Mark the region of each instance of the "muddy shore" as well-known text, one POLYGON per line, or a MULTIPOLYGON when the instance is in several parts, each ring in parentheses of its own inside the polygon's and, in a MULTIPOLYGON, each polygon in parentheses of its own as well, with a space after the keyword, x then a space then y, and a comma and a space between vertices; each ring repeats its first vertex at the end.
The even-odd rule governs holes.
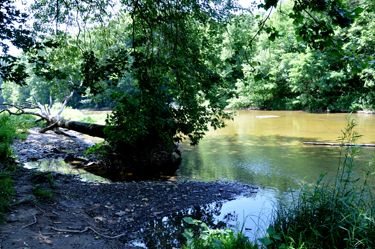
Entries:
MULTIPOLYGON (((211 203, 218 203, 233 199, 242 194, 255 195, 257 191, 256 187, 237 183, 217 181, 213 182, 174 182, 170 181, 160 182, 153 181, 106 183, 95 182, 91 183, 83 182, 72 175, 66 175, 59 173, 50 173, 38 174, 36 170, 21 169, 13 174, 16 194, 12 206, 12 210, 7 218, 6 223, 0 226, 0 248, 125 248, 136 248, 127 244, 142 234, 136 231, 144 231, 145 227, 155 219, 177 213, 187 214, 186 209, 211 203), (54 199, 42 201, 35 197, 33 190, 37 184, 40 189, 51 190, 54 199)), ((82 156, 90 142, 80 138, 78 133, 68 133, 75 137, 63 137, 52 132, 41 134, 32 129, 27 140, 15 142, 14 146, 20 163, 48 158, 57 158, 69 155, 82 156)), ((163 246, 159 248, 172 248, 172 244, 163 246)), ((149 249, 157 245, 148 244, 149 249)))

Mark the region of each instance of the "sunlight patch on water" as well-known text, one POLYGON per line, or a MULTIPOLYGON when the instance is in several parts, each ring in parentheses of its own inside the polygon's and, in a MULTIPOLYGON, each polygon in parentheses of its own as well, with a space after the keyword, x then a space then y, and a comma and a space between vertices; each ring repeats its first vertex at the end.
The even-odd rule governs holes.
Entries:
POLYGON ((78 176, 82 181, 91 182, 105 182, 109 183, 110 181, 107 179, 93 174, 88 172, 81 168, 74 167, 67 163, 61 158, 57 159, 45 159, 40 161, 28 162, 24 164, 24 167, 30 169, 37 169, 41 171, 48 172, 50 171, 57 172, 64 174, 72 174, 78 176))

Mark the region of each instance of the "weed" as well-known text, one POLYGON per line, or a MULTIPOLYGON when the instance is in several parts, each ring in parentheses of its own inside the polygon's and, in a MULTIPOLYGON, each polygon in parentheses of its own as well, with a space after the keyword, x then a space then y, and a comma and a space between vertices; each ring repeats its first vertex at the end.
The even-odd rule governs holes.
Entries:
POLYGON ((14 190, 13 185, 14 181, 9 177, 9 173, 7 172, 0 172, 0 221, 3 221, 5 214, 9 209, 9 205, 12 200, 12 196, 14 195, 14 190))
POLYGON ((39 184, 40 183, 49 183, 52 188, 56 188, 56 182, 54 178, 53 177, 52 173, 40 172, 35 172, 33 177, 32 182, 35 183, 39 184))
POLYGON ((53 196, 51 191, 49 190, 47 190, 41 189, 39 185, 38 184, 34 186, 33 191, 34 194, 36 198, 40 201, 45 202, 49 202, 53 201, 53 196))
POLYGON ((37 125, 33 122, 35 118, 31 115, 10 116, 6 113, 0 114, 0 161, 5 161, 14 155, 13 151, 10 145, 13 142, 14 138, 26 139, 27 135, 26 133, 29 128, 37 125))
POLYGON ((249 239, 240 231, 234 232, 233 230, 227 229, 223 230, 219 229, 211 229, 203 222, 199 220, 192 219, 191 217, 185 217, 183 220, 187 223, 195 226, 199 232, 199 235, 195 234, 192 229, 185 229, 183 235, 187 240, 186 244, 181 248, 186 249, 190 248, 199 249, 213 248, 232 249, 239 249, 243 248, 254 249, 259 247, 248 240, 249 239))
POLYGON ((349 116, 347 127, 342 131, 340 160, 334 180, 326 180, 326 174, 321 174, 317 182, 313 185, 304 185, 299 195, 290 206, 279 202, 270 226, 267 230, 268 235, 263 238, 259 239, 267 248, 375 248, 375 223, 374 219, 375 207, 374 195, 371 188, 368 184, 368 179, 370 175, 374 173, 373 159, 363 171, 363 177, 356 176, 356 163, 355 158, 359 152, 359 146, 349 147, 345 147, 343 143, 355 143, 360 136, 353 129, 357 125, 356 121, 349 116))

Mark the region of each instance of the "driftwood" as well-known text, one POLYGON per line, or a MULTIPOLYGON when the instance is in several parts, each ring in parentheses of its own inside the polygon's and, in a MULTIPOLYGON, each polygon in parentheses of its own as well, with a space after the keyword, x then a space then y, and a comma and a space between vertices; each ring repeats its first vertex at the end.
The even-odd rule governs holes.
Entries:
POLYGON ((360 144, 346 143, 342 144, 344 143, 331 143, 315 142, 303 142, 303 144, 312 145, 316 145, 333 146, 351 146, 368 147, 375 147, 375 144, 360 144))
POLYGON ((4 109, 0 111, 0 113, 7 111, 11 115, 17 115, 30 114, 39 117, 35 122, 46 121, 47 127, 38 132, 44 133, 49 130, 54 129, 57 134, 62 134, 64 133, 58 129, 60 128, 64 128, 82 133, 93 136, 104 138, 104 131, 105 125, 94 124, 68 120, 62 118, 61 115, 68 101, 72 98, 74 91, 72 91, 64 100, 61 108, 56 116, 52 116, 51 112, 52 102, 52 97, 50 97, 50 102, 47 108, 40 104, 32 93, 32 96, 36 104, 29 103, 25 103, 21 105, 17 105, 8 103, 0 103, 0 105, 4 105, 13 107, 18 110, 14 112, 8 109, 4 109), (30 111, 26 111, 26 109, 39 109, 40 113, 30 111))

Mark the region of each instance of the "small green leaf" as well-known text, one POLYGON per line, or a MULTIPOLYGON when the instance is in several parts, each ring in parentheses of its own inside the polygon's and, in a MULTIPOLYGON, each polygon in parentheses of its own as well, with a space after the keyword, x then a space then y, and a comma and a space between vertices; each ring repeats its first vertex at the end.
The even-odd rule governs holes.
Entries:
POLYGON ((272 235, 276 234, 275 230, 271 227, 270 227, 265 231, 272 236, 272 235))
POLYGON ((271 41, 274 41, 276 37, 277 36, 273 33, 274 34, 272 34, 267 38, 271 41))
POLYGON ((259 74, 258 74, 254 76, 254 81, 257 82, 263 79, 263 77, 259 74))
POLYGON ((279 235, 275 235, 277 234, 274 235, 271 237, 277 240, 281 240, 281 236, 279 235))
POLYGON ((357 8, 355 8, 357 9, 353 12, 358 15, 359 14, 363 12, 365 10, 363 8, 359 7, 357 8))
POLYGON ((273 243, 272 240, 271 240, 267 237, 262 238, 258 239, 260 242, 266 246, 268 246, 272 244, 273 243))
POLYGON ((194 220, 190 217, 184 217, 183 219, 186 223, 190 224, 194 224, 194 220))
POLYGON ((297 36, 296 38, 297 42, 299 42, 303 40, 304 39, 300 36, 297 36))
POLYGON ((214 238, 212 238, 212 242, 215 247, 218 248, 222 248, 223 246, 223 242, 218 240, 214 238))

